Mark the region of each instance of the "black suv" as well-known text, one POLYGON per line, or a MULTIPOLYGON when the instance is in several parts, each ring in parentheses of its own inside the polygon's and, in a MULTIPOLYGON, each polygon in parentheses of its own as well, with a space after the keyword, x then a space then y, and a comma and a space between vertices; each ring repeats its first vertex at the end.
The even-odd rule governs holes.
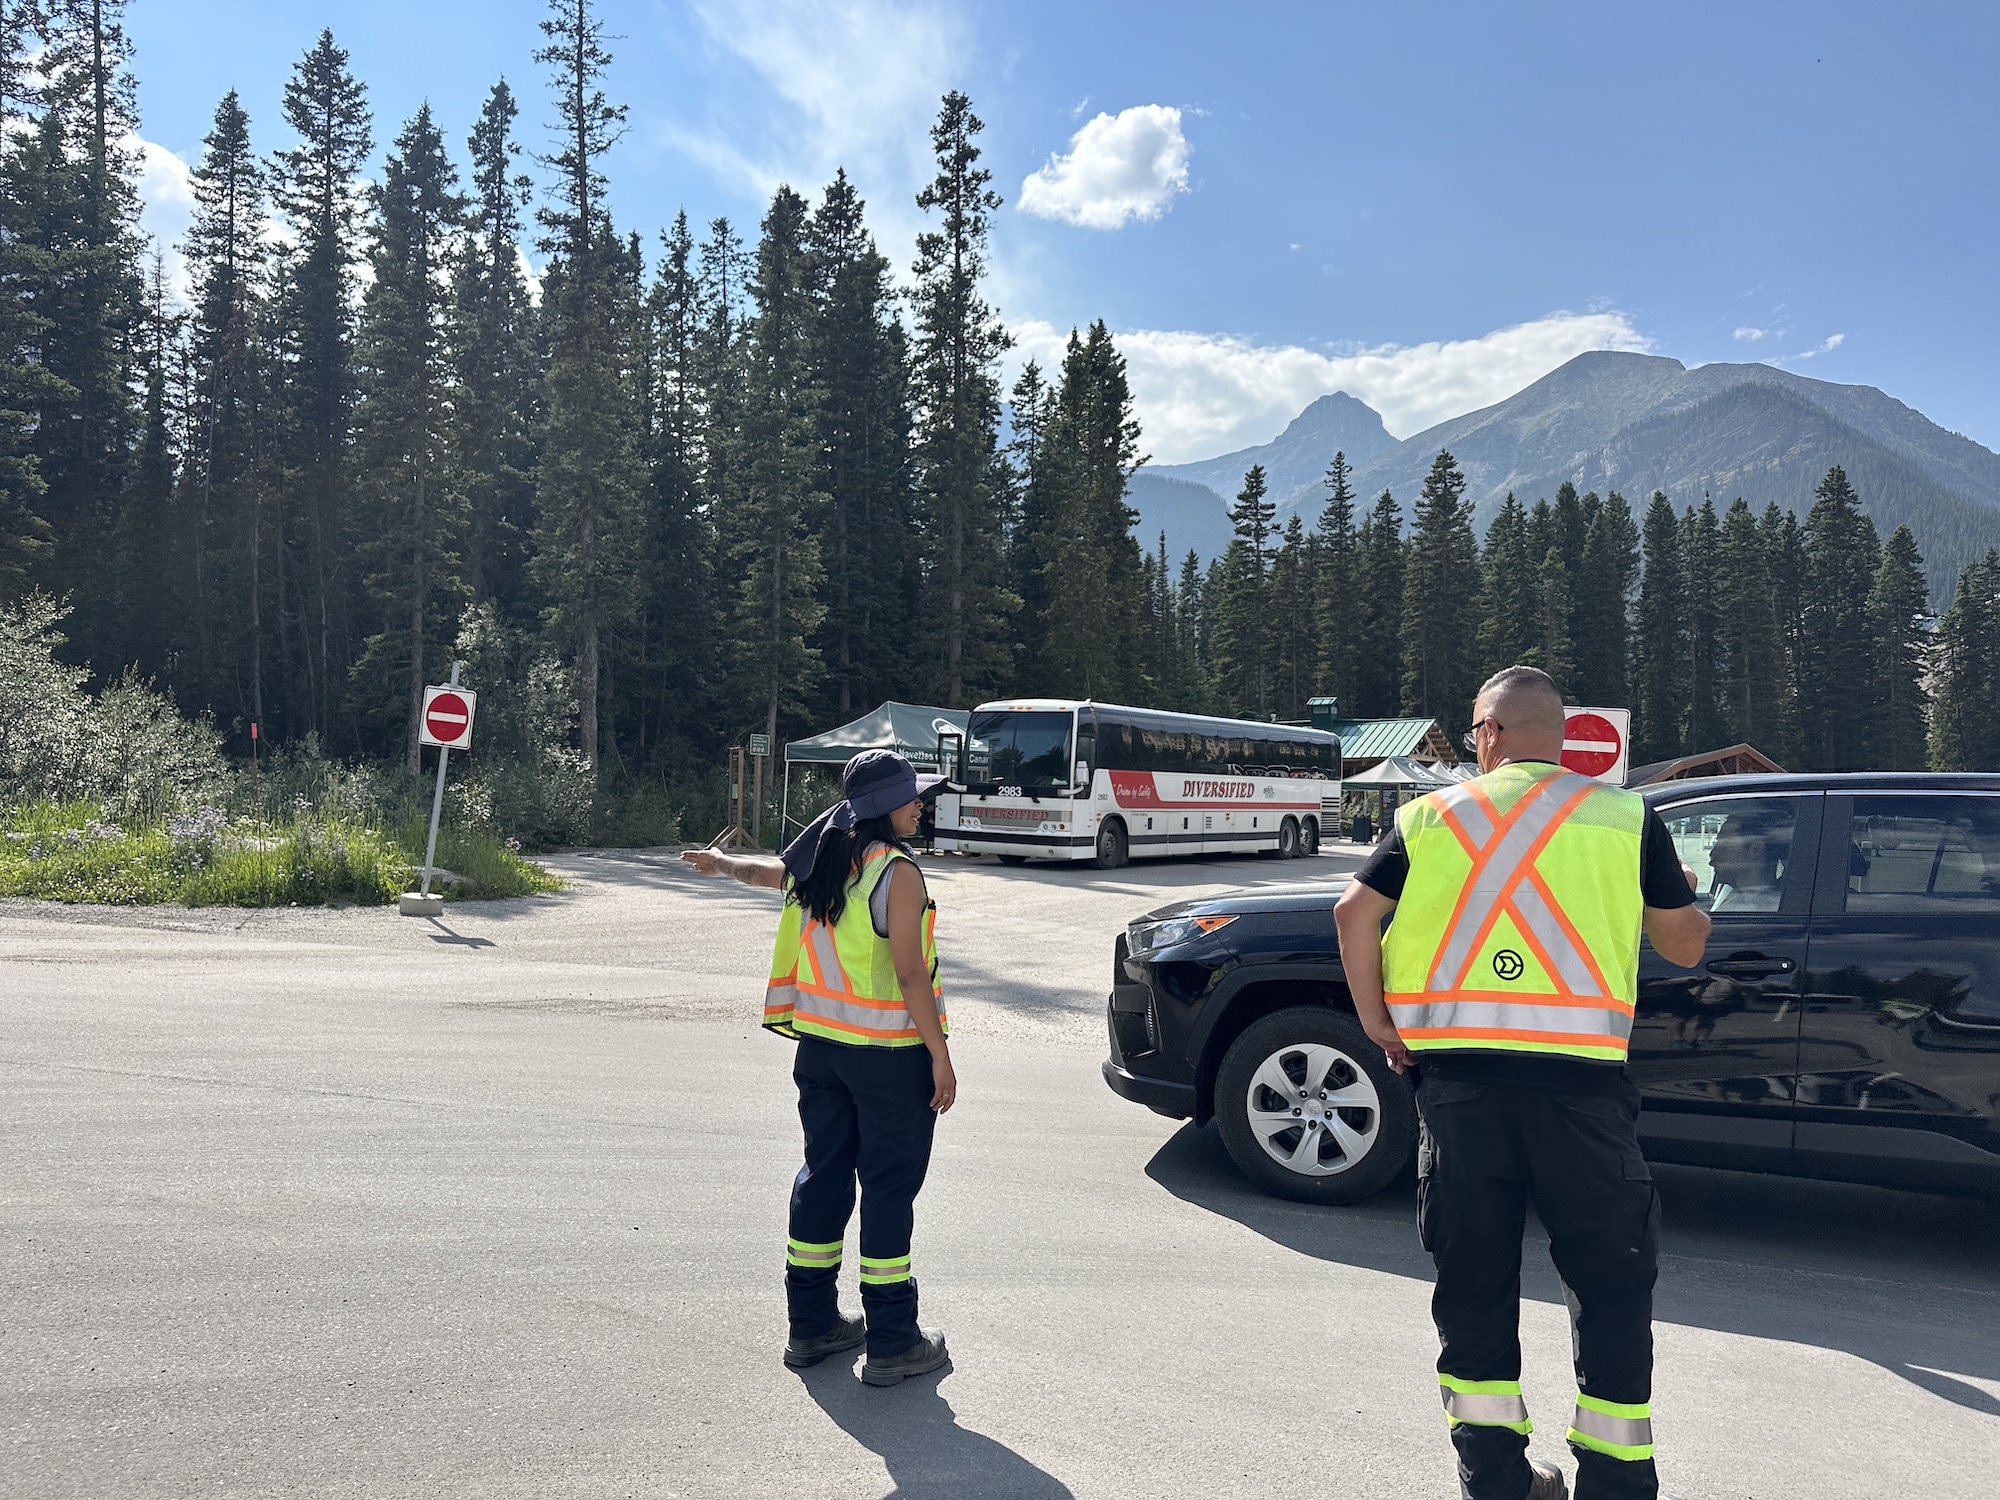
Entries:
MULTIPOLYGON (((2000 775, 1761 775, 1669 783, 1643 794, 1661 814, 1714 922, 1702 965, 1682 970, 1643 948, 1629 1069, 1642 1094, 1641 1136, 1652 1159, 1912 1187, 2000 1192, 2000 775)), ((1171 905, 1134 922, 1117 940, 1104 1077, 1117 1093, 1169 1116, 1216 1122, 1231 1157, 1246 1176, 1274 1194, 1325 1204, 1358 1201, 1382 1188, 1411 1158, 1417 1133, 1412 1090, 1361 1032, 1346 990, 1331 911, 1337 885, 1319 881, 1171 905)))

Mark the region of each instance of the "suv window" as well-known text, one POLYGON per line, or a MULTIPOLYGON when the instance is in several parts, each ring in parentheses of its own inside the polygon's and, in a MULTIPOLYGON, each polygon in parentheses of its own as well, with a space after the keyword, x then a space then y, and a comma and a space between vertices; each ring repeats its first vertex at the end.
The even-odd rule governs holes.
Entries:
POLYGON ((1683 804, 1662 810, 1661 815, 1681 861, 1696 872, 1698 904, 1716 915, 1779 911, 1791 866, 1791 849, 1798 816, 1798 800, 1791 797, 1735 797, 1683 804))
POLYGON ((2000 917, 2000 797, 1940 796, 1857 796, 1853 806, 1846 905, 1849 912, 1949 911, 2000 917))

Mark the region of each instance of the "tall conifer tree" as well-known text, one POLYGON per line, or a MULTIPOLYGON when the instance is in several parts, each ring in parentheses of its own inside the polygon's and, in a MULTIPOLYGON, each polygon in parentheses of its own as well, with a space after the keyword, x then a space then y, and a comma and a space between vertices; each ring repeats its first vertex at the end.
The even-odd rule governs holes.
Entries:
POLYGON ((1360 718, 1384 718, 1398 713, 1403 678, 1401 632, 1407 549, 1402 533, 1401 511, 1391 492, 1385 489, 1357 530, 1357 577, 1358 618, 1355 633, 1355 701, 1341 706, 1345 714, 1360 718))
POLYGON ((1875 681, 1873 637, 1868 598, 1882 557, 1877 532, 1842 469, 1835 466, 1823 479, 1803 529, 1806 582, 1800 620, 1799 703, 1804 768, 1839 771, 1866 769, 1870 763, 1869 726, 1876 713, 1869 692, 1875 681))
POLYGON ((1511 491, 1487 529, 1483 558, 1480 636, 1481 670, 1488 674, 1512 664, 1542 665, 1543 593, 1538 560, 1530 556, 1527 513, 1511 491))
POLYGON ((1934 771, 2000 771, 2000 554, 1990 550, 1982 560, 1968 567, 1960 577, 1953 600, 1940 621, 1936 639, 1932 681, 1933 703, 1929 739, 1929 762, 1934 771))
POLYGON ((932 656, 931 682, 946 704, 956 705, 1002 679, 1012 663, 1007 624, 1019 601, 1006 587, 1004 543, 1005 474, 998 450, 999 390, 994 366, 1011 341, 981 295, 990 221, 1001 202, 982 166, 976 138, 984 128, 964 93, 947 92, 931 134, 938 175, 917 196, 917 207, 938 213, 937 225, 918 234, 914 269, 916 449, 927 551, 925 596, 931 618, 923 637, 932 656))
POLYGON ((1717 585, 1721 529, 1711 500, 1705 496, 1702 507, 1684 512, 1681 524, 1681 559, 1686 591, 1687 660, 1682 678, 1687 696, 1678 738, 1690 754, 1720 748, 1726 743, 1724 685, 1721 670, 1721 622, 1717 585))
POLYGON ((1415 507, 1402 605, 1403 703, 1406 713, 1449 721, 1467 716, 1478 685, 1477 633, 1478 560, 1465 479, 1449 452, 1441 451, 1435 458, 1415 507))
POLYGON ((1929 652, 1928 595, 1921 555, 1909 527, 1898 525, 1884 546, 1881 564, 1868 599, 1875 675, 1872 693, 1875 715, 1870 731, 1870 769, 1912 771, 1924 768, 1926 747, 1926 701, 1923 682, 1929 652))
POLYGON ((1679 522, 1664 492, 1654 492, 1643 526, 1644 561, 1636 611, 1633 675, 1633 760, 1641 763, 1685 754, 1683 711, 1688 698, 1686 669, 1689 658, 1686 578, 1679 522))
POLYGON ((1779 689, 1783 652, 1773 595, 1772 571, 1766 541, 1747 502, 1739 496, 1723 516, 1716 547, 1717 670, 1723 707, 1724 737, 1728 742, 1745 742, 1773 754, 1781 741, 1779 689))
POLYGON ((1594 508, 1584 506, 1588 517, 1581 562, 1573 579, 1571 616, 1574 669, 1570 698, 1582 705, 1629 706, 1630 603, 1639 579, 1639 535, 1628 504, 1622 495, 1613 490, 1594 508))

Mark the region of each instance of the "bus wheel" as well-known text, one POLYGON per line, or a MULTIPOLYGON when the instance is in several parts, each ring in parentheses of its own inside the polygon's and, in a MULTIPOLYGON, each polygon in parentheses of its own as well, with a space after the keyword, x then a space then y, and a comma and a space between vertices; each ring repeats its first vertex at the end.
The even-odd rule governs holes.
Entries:
POLYGON ((1112 820, 1108 820, 1101 824, 1096 840, 1095 853, 1095 865, 1101 869, 1110 871, 1126 864, 1128 846, 1126 833, 1122 823, 1112 820))
POLYGON ((1283 820, 1279 833, 1278 850, 1279 857, 1285 859, 1296 858, 1301 852, 1301 837, 1298 823, 1293 818, 1288 817, 1283 820))
POLYGON ((1024 865, 1027 861, 1027 855, 1002 854, 997 856, 1002 865, 1015 866, 1024 865))
POLYGON ((1301 854, 1308 857, 1318 855, 1320 846, 1319 824, 1316 819, 1308 817, 1302 825, 1301 838, 1301 854))

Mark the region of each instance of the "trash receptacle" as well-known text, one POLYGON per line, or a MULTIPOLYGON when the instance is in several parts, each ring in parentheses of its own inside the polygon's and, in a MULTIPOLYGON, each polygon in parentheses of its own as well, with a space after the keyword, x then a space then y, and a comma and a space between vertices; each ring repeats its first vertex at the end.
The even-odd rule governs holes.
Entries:
POLYGON ((1372 832, 1372 821, 1367 813, 1357 813, 1353 821, 1352 842, 1364 844, 1371 842, 1372 832))

